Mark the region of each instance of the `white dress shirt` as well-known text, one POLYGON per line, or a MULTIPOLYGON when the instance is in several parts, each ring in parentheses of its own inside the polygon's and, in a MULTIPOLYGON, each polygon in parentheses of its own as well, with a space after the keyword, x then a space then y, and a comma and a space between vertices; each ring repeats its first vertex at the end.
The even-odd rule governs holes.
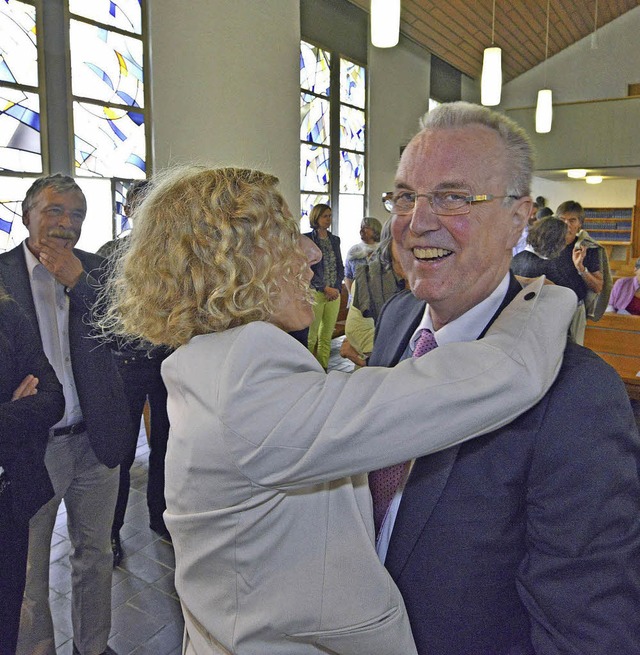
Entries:
POLYGON ((38 260, 28 248, 25 240, 23 246, 43 349, 57 376, 63 387, 65 402, 65 412, 62 419, 52 427, 69 426, 82 420, 82 413, 73 375, 69 339, 69 299, 62 284, 57 281, 53 276, 38 260))
MULTIPOLYGON (((434 330, 429 310, 429 304, 426 305, 422 319, 412 336, 401 360, 411 357, 420 334, 423 329, 428 329, 433 332, 439 346, 450 343, 476 340, 497 311, 505 297, 509 286, 510 273, 507 273, 499 285, 489 296, 462 315, 444 326, 438 330, 434 330)), ((384 519, 377 539, 376 546, 379 558, 384 563, 386 559, 388 549, 393 529, 407 478, 404 483, 399 486, 391 502, 384 519)), ((410 471, 413 466, 415 460, 410 463, 410 471)))

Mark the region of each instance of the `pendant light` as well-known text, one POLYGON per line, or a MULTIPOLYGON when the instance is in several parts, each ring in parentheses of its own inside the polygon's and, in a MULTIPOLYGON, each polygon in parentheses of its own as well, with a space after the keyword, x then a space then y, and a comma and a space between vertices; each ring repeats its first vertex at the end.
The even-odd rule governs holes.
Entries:
POLYGON ((371 21, 371 41, 373 46, 381 48, 390 48, 396 46, 399 40, 400 22, 401 0, 371 0, 371 9, 370 13, 371 21))
POLYGON ((487 106, 494 106, 500 104, 502 80, 501 57, 501 48, 494 46, 495 24, 495 0, 493 0, 491 47, 485 48, 483 58, 483 63, 481 79, 481 104, 487 106))
MULTIPOLYGON (((552 89, 545 88, 538 91, 535 121, 536 119, 536 133, 549 133, 551 129, 553 109, 552 108, 552 89)), ((547 68, 549 32, 550 0, 547 0, 546 32, 545 49, 544 73, 545 81, 545 87, 547 82, 547 68)))

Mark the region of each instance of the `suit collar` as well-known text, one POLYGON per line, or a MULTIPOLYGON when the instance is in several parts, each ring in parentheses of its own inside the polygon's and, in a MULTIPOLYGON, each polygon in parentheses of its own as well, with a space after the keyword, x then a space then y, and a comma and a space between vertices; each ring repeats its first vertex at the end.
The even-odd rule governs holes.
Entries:
MULTIPOLYGON (((390 542, 385 565, 394 579, 398 580, 422 532, 426 529, 428 521, 446 485, 459 452, 460 444, 439 452, 416 460, 404 490, 390 542)), ((405 328, 401 335, 398 359, 391 365, 395 365, 404 351, 407 343, 420 321, 425 304, 421 303, 412 310, 412 316, 401 322, 405 328), (418 313, 417 322, 414 316, 418 313)), ((523 287, 511 273, 506 295, 496 312, 482 332, 479 338, 483 337, 491 324, 523 287)))

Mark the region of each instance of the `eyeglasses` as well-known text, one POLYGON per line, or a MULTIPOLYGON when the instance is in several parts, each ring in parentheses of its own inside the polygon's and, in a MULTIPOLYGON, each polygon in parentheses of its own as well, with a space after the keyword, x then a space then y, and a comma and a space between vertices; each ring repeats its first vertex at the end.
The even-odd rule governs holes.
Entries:
POLYGON ((429 192, 422 194, 408 191, 388 192, 383 194, 382 201, 385 208, 388 212, 401 215, 410 214, 414 211, 417 198, 422 197, 427 198, 433 212, 438 215, 460 215, 469 213, 472 203, 486 202, 498 199, 509 198, 518 199, 520 196, 510 195, 497 196, 489 194, 472 195, 469 189, 460 189, 429 192))

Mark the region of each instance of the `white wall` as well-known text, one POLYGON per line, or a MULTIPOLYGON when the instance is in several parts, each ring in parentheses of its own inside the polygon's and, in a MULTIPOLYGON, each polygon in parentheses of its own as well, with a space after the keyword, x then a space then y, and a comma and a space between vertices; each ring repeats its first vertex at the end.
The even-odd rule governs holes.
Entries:
POLYGON ((392 49, 369 48, 369 144, 369 214, 385 222, 389 216, 381 204, 381 194, 392 189, 401 148, 418 132, 420 118, 428 109, 430 70, 430 54, 401 36, 399 45, 392 49))
POLYGON ((546 200, 548 205, 554 212, 559 204, 567 200, 574 200, 579 202, 585 207, 632 207, 635 202, 635 195, 636 181, 619 179, 604 180, 600 185, 590 185, 581 180, 553 181, 534 176, 532 186, 532 195, 536 197, 542 195, 546 200))
POLYGON ((623 97, 628 94, 628 83, 640 83, 640 5, 596 31, 597 49, 591 49, 591 36, 584 38, 551 58, 504 85, 502 96, 501 107, 535 106, 538 88, 552 88, 555 103, 623 97))
POLYGON ((299 52, 300 30, 299 0, 191 0, 187 3, 173 0, 155 0, 148 4, 150 16, 154 162, 157 170, 172 164, 196 161, 211 165, 230 165, 257 168, 277 175, 281 182, 280 187, 294 215, 299 215, 299 52))

